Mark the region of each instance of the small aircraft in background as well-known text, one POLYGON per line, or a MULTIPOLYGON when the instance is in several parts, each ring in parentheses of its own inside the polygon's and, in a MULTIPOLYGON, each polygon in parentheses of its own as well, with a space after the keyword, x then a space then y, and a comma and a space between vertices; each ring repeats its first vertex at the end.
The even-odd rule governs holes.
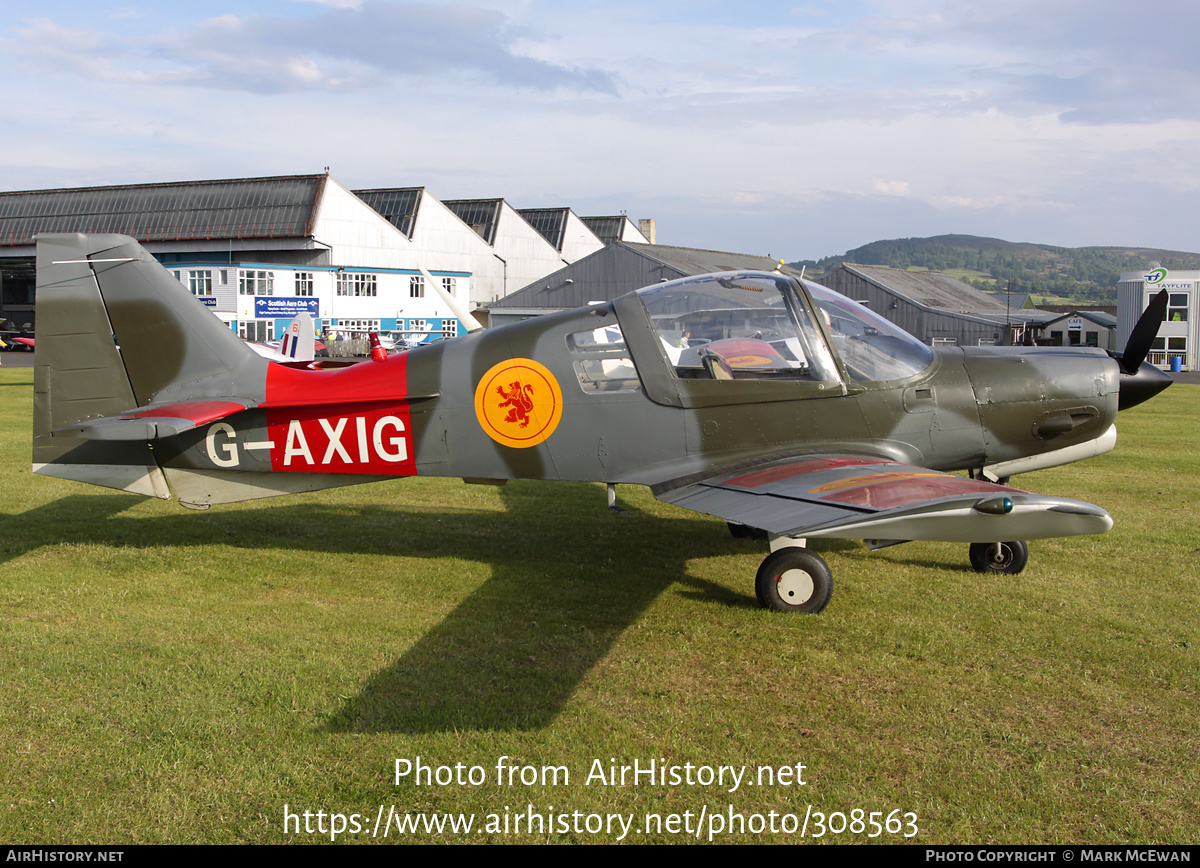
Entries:
POLYGON ((0 349, 8 351, 33 351, 35 347, 35 339, 31 337, 24 337, 18 332, 9 332, 0 332, 0 349))
POLYGON ((607 482, 611 506, 616 483, 645 484, 662 501, 726 519, 734 533, 766 536, 772 549, 755 576, 760 604, 778 611, 818 612, 829 603, 833 582, 827 563, 805 545, 808 538, 863 538, 872 549, 917 539, 968 542, 970 561, 977 570, 1013 574, 1025 567, 1028 539, 1107 532, 1110 514, 1090 503, 1026 492, 1006 485, 1011 475, 1097 456, 1114 448, 1116 413, 1158 394, 1172 379, 1144 361, 1165 312, 1165 292, 1148 307, 1121 355, 1085 348, 972 347, 932 349, 862 306, 819 285, 777 273, 743 272, 697 276, 654 285, 618 299, 465 335, 333 370, 308 370, 269 361, 254 353, 132 240, 120 235, 39 235, 34 458, 34 472, 180 501, 198 507, 404 476, 442 476, 492 482, 521 478, 607 482))
POLYGON ((301 310, 284 328, 283 336, 277 341, 260 343, 247 342, 249 347, 261 356, 273 361, 296 365, 306 365, 314 361, 317 348, 314 325, 311 315, 301 310))

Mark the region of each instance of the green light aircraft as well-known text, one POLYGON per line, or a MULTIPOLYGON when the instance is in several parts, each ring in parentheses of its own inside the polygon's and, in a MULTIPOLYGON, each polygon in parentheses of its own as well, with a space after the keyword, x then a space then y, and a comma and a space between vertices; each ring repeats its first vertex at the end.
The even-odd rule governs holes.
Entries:
POLYGON ((975 569, 1012 574, 1026 566, 1027 539, 1101 533, 1113 526, 1109 513, 1090 503, 1022 491, 1007 484, 1011 475, 1100 455, 1114 447, 1116 414, 1161 392, 1172 379, 1144 361, 1165 312, 1165 294, 1150 304, 1122 355, 1084 348, 929 348, 859 304, 812 282, 763 271, 704 275, 654 285, 615 300, 491 329, 334 369, 270 361, 251 350, 131 238, 73 234, 38 237, 34 472, 164 498, 195 508, 403 476, 448 476, 478 482, 533 479, 593 481, 616 484, 645 484, 662 501, 723 518, 735 534, 763 536, 772 550, 756 573, 756 594, 763 607, 814 613, 829 604, 833 582, 827 563, 805 545, 808 538, 863 538, 873 549, 915 539, 965 542, 975 569))

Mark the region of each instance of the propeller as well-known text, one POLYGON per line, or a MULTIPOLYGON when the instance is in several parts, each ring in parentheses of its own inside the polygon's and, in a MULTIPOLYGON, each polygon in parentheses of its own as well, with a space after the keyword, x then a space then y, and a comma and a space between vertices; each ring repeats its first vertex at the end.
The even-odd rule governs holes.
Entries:
POLYGON ((1165 317, 1168 304, 1168 292, 1164 288, 1150 302, 1132 330, 1124 351, 1119 353, 1110 351, 1110 355, 1117 361, 1121 372, 1120 393, 1118 405, 1120 411, 1141 403, 1158 394, 1174 381, 1169 375, 1145 361, 1165 317))
POLYGON ((1151 300, 1132 330, 1124 351, 1119 354, 1112 354, 1119 362, 1122 373, 1129 375, 1136 374, 1142 363, 1146 358, 1159 329, 1160 324, 1165 318, 1168 301, 1168 292, 1164 288, 1151 300))

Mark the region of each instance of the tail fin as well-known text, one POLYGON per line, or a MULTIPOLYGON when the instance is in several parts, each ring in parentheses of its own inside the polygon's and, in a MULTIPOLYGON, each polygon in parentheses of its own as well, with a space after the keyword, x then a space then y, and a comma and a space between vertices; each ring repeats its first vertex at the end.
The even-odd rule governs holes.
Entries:
POLYGON ((85 439, 61 430, 89 420, 174 401, 245 396, 249 404, 262 400, 265 363, 176 281, 136 241, 120 235, 39 235, 37 249, 37 291, 38 331, 35 366, 34 471, 164 498, 170 495, 151 448, 144 442, 85 439))
POLYGON ((312 361, 315 357, 315 332, 314 325, 311 315, 305 311, 301 311, 286 328, 281 344, 281 352, 293 361, 302 362, 312 361))

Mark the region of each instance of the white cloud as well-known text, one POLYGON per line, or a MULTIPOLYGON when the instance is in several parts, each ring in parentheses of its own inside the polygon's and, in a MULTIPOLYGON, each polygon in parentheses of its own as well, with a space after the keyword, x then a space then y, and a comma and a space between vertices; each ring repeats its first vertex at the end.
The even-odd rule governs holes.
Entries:
POLYGON ((873 188, 878 192, 885 195, 894 196, 907 196, 910 192, 910 184, 906 181, 886 181, 877 179, 873 183, 873 188))
POLYGON ((390 81, 437 80, 551 91, 557 89, 611 93, 615 89, 611 77, 600 69, 557 64, 515 53, 511 46, 518 39, 531 40, 530 31, 515 27, 502 13, 470 6, 378 2, 354 4, 333 3, 335 7, 309 18, 226 14, 155 36, 125 36, 66 27, 44 18, 13 28, 12 50, 23 63, 39 69, 53 68, 114 81, 170 83, 265 94, 299 90, 376 88, 390 81))

